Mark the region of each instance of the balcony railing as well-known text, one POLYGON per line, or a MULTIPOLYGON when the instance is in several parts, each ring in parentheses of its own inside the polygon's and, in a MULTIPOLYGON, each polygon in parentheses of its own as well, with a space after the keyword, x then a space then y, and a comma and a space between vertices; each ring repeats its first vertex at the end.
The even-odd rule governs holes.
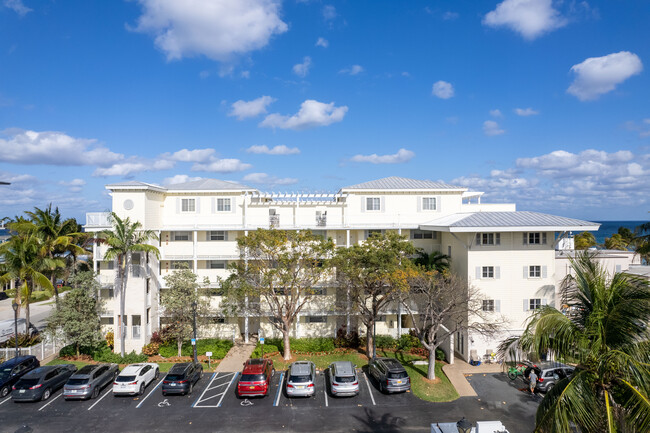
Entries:
POLYGON ((280 215, 269 215, 269 224, 270 228, 274 228, 279 226, 280 224, 280 215))
POLYGON ((91 213, 86 213, 86 226, 91 227, 111 227, 110 216, 110 212, 93 212, 91 213))
POLYGON ((327 216, 325 215, 321 215, 323 216, 317 216, 316 218, 316 222, 317 226, 322 227, 326 226, 327 222, 327 216))

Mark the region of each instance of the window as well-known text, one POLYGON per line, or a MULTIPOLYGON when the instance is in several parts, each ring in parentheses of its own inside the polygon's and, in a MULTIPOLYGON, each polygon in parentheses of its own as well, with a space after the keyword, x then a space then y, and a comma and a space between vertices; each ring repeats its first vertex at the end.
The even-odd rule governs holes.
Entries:
POLYGON ((210 231, 208 235, 208 240, 213 241, 227 241, 228 239, 227 232, 225 231, 210 231))
POLYGON ((483 300, 482 303, 482 310, 485 312, 494 312, 495 310, 495 304, 494 300, 483 300))
POLYGON ((535 298, 533 299, 529 299, 529 310, 533 310, 540 309, 542 305, 542 300, 539 298, 535 298))
POLYGON ((106 268, 109 270, 113 270, 115 266, 115 261, 113 260, 109 260, 111 261, 106 261, 106 268))
POLYGON ((101 317, 100 322, 101 325, 113 325, 114 323, 114 318, 112 317, 101 317))
POLYGON ((191 232, 187 231, 179 231, 177 232, 173 232, 173 233, 172 237, 173 241, 190 241, 191 237, 191 232))
POLYGON ((307 323, 327 323, 327 317, 325 316, 307 316, 306 319, 307 319, 307 323))
POLYGON ((209 268, 212 269, 226 269, 227 265, 227 261, 223 260, 213 260, 209 261, 209 268))
POLYGON ((181 211, 184 212, 195 212, 196 208, 195 204, 195 199, 181 199, 181 211))
POLYGON ((327 231, 325 230, 311 230, 312 235, 319 237, 325 240, 327 239, 327 231))
POLYGON ((434 197, 425 197, 423 198, 422 199, 422 210, 425 210, 434 211, 437 209, 436 206, 436 198, 434 197))
POLYGON ((477 233, 476 238, 476 245, 500 245, 500 233, 477 233))
POLYGON ((208 319, 209 323, 214 324, 223 324, 225 323, 225 319, 224 317, 212 316, 213 317, 208 317, 208 319))
POLYGON ((530 232, 528 233, 523 233, 523 240, 524 244, 535 245, 547 244, 547 234, 544 232, 530 232))
POLYGON ((412 230, 411 233, 412 239, 437 239, 437 232, 426 231, 418 230, 412 230))
POLYGON ((216 200, 217 204, 217 212, 230 212, 231 210, 231 199, 229 198, 219 198, 216 200))
POLYGON ((374 235, 377 236, 381 236, 383 233, 383 231, 379 229, 369 229, 371 230, 366 230, 366 239, 367 239, 374 235))
POLYGON ((380 205, 381 201, 379 197, 367 197, 366 200, 366 210, 371 211, 379 211, 380 209, 380 205))
POLYGON ((327 289, 322 287, 320 288, 314 288, 313 291, 313 295, 327 295, 327 289))
POLYGON ((483 266, 481 269, 481 277, 484 278, 494 278, 495 275, 493 266, 483 266))
POLYGON ((541 266, 537 265, 532 265, 534 266, 529 266, 529 278, 541 278, 542 275, 541 270, 541 266))

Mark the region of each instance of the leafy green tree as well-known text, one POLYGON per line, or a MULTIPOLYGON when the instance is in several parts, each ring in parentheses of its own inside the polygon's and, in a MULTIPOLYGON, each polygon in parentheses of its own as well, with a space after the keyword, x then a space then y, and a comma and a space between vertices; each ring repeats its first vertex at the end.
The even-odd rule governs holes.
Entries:
POLYGON ((80 347, 85 346, 93 347, 100 343, 103 339, 101 332, 100 316, 102 312, 102 303, 98 293, 101 287, 93 272, 83 272, 71 277, 69 282, 73 288, 61 300, 59 306, 48 319, 47 330, 53 336, 64 339, 75 347, 77 357, 80 353, 80 347))
POLYGON ((610 237, 605 239, 604 245, 606 249, 617 250, 627 251, 628 244, 620 234, 616 233, 610 237))
POLYGON ((585 250, 589 248, 598 245, 594 236, 591 232, 583 232, 574 236, 574 250, 585 250))
POLYGON ((115 274, 115 287, 119 290, 120 298, 120 313, 119 328, 121 352, 121 356, 125 357, 125 333, 123 328, 125 309, 125 299, 129 270, 131 266, 131 258, 133 252, 143 252, 146 254, 152 253, 158 258, 160 254, 158 248, 148 243, 148 242, 159 239, 153 230, 142 230, 142 225, 139 221, 133 222, 128 218, 122 219, 113 212, 111 214, 112 230, 104 230, 98 234, 99 240, 108 246, 104 256, 104 260, 117 260, 117 271, 115 274))
POLYGON ((572 377, 562 379, 546 394, 537 411, 536 420, 536 431, 561 433, 578 431, 586 433, 641 432, 650 431, 650 333, 647 325, 650 320, 650 287, 647 280, 619 272, 611 276, 588 254, 580 254, 572 262, 575 274, 564 295, 568 307, 562 311, 548 305, 537 311, 530 319, 521 337, 505 341, 500 348, 501 356, 513 349, 540 354, 550 350, 559 358, 577 364, 572 377))
POLYGON ((419 256, 413 260, 416 265, 424 267, 424 269, 431 271, 444 272, 450 269, 450 265, 451 257, 438 251, 434 251, 430 254, 422 250, 418 250, 419 256))
POLYGON ((414 266, 409 257, 416 253, 415 247, 404 237, 394 232, 389 232, 384 235, 373 234, 362 243, 346 248, 338 249, 336 253, 335 264, 341 286, 349 289, 352 301, 366 329, 366 353, 369 358, 374 357, 373 331, 376 320, 390 303, 396 301, 400 292, 407 292, 409 288, 408 279, 408 269, 414 266))
MULTIPOLYGON (((165 334, 177 341, 178 356, 181 356, 183 341, 193 337, 193 330, 194 308, 196 308, 197 327, 205 323, 210 311, 210 302, 206 297, 200 296, 201 292, 196 274, 190 270, 186 269, 175 270, 172 274, 165 276, 164 279, 168 288, 161 291, 161 307, 167 323, 165 334)), ((209 285, 209 280, 203 282, 209 285)))
POLYGON ((268 317, 272 326, 282 333, 284 344, 284 359, 291 359, 289 335, 298 315, 316 292, 318 285, 331 276, 331 260, 334 250, 333 240, 314 235, 311 231, 292 231, 259 229, 237 240, 240 251, 241 260, 232 265, 233 275, 224 283, 225 297, 224 307, 226 311, 247 314, 252 313, 268 317))

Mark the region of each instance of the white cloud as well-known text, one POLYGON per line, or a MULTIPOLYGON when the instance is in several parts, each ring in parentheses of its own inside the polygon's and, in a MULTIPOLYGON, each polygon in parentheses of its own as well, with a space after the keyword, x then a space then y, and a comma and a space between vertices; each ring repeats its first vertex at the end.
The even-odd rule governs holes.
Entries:
POLYGON ((245 70, 240 73, 241 78, 249 79, 250 77, 250 71, 246 70, 245 70))
POLYGON ((433 84, 432 90, 432 94, 437 97, 443 99, 448 99, 454 96, 454 89, 451 83, 441 80, 433 84))
POLYGON ((25 6, 22 0, 4 0, 3 3, 4 6, 12 10, 22 17, 33 10, 29 7, 25 6))
POLYGON ((337 17, 337 13, 335 7, 331 5, 327 5, 323 7, 322 11, 323 17, 326 21, 330 21, 337 17))
POLYGON ((352 65, 351 67, 340 70, 339 73, 353 75, 357 75, 365 70, 364 69, 363 67, 359 65, 352 65))
POLYGON ((135 30, 152 35, 155 39, 155 45, 166 54, 168 60, 173 60, 200 55, 219 61, 229 61, 233 55, 246 53, 266 46, 273 35, 284 33, 289 28, 279 17, 280 5, 279 0, 137 0, 144 12, 138 19, 135 30))
POLYGON ((191 168, 192 171, 203 171, 223 173, 230 173, 242 171, 246 170, 252 167, 252 164, 244 163, 238 159, 216 159, 208 163, 200 164, 198 163, 193 165, 191 168))
POLYGON ((257 154, 280 155, 286 155, 299 154, 300 150, 296 147, 290 148, 284 145, 278 145, 271 148, 265 145, 254 145, 245 150, 249 153, 257 154))
POLYGON ((216 150, 208 148, 209 149, 195 149, 193 150, 183 149, 176 152, 166 157, 169 159, 174 161, 187 162, 201 162, 206 160, 212 158, 216 150))
POLYGON ((313 100, 305 100, 301 105, 299 112, 292 116, 286 116, 275 113, 268 115, 258 126, 284 129, 301 130, 330 125, 330 124, 342 121, 348 110, 348 106, 335 107, 334 102, 328 104, 313 100))
POLYGON ((267 112, 267 106, 277 100, 269 96, 263 96, 256 99, 249 101, 238 100, 232 104, 232 109, 228 116, 236 116, 240 120, 247 118, 254 117, 267 112))
POLYGON ((325 48, 328 48, 329 44, 329 41, 326 39, 322 37, 319 37, 315 45, 318 46, 325 48))
POLYGON ((86 181, 82 179, 77 178, 70 181, 60 181, 58 182, 59 184, 67 187, 70 192, 78 192, 82 191, 84 185, 86 185, 86 181))
POLYGON ((445 11, 442 16, 443 20, 444 20, 448 21, 457 19, 459 16, 459 14, 455 12, 451 11, 445 11))
POLYGON ((172 177, 164 178, 162 184, 165 185, 171 185, 189 182, 199 180, 203 179, 200 177, 191 177, 187 175, 181 174, 172 177))
POLYGON ((599 176, 605 174, 612 166, 619 170, 621 166, 627 166, 634 158, 632 152, 623 150, 618 152, 610 153, 590 149, 577 154, 561 150, 555 151, 548 154, 537 157, 529 158, 519 158, 516 162, 517 166, 523 168, 535 169, 542 175, 555 178, 560 177, 585 176, 599 176))
POLYGON ((71 166, 95 165, 102 166, 107 166, 124 159, 124 155, 112 152, 107 148, 97 145, 97 140, 91 139, 76 138, 61 132, 49 131, 38 132, 29 130, 9 129, 1 133, 8 139, 0 138, 0 161, 14 163, 33 165, 37 164, 71 166), (20 149, 19 153, 15 149, 20 149))
POLYGON ((483 24, 492 27, 507 27, 521 34, 524 38, 532 40, 547 32, 555 30, 567 24, 567 20, 552 6, 552 0, 505 0, 497 5, 496 9, 486 14, 483 20, 483 24))
POLYGON ((118 163, 106 168, 98 168, 93 172, 93 176, 121 176, 126 177, 141 172, 148 171, 149 167, 148 165, 142 162, 124 162, 122 163, 118 163))
POLYGON ((515 113, 520 116, 525 117, 539 114, 539 111, 529 108, 521 109, 523 108, 515 108, 515 113))
POLYGON ((308 56, 307 56, 303 58, 303 62, 295 65, 292 67, 294 74, 304 78, 309 72, 312 62, 310 57, 308 56))
POLYGON ((289 185, 298 183, 298 179, 292 178, 278 178, 274 176, 271 176, 265 173, 251 173, 243 176, 243 181, 248 182, 270 186, 289 185))
POLYGON ((502 112, 498 109, 492 109, 494 110, 490 110, 489 113, 492 117, 499 118, 503 117, 503 116, 502 112))
POLYGON ((356 155, 349 159, 353 162, 366 162, 376 164, 392 164, 403 163, 407 162, 412 159, 415 155, 415 153, 409 150, 401 148, 397 153, 390 155, 379 155, 375 154, 367 155, 356 155))
POLYGON ((485 135, 489 136, 493 136, 500 135, 505 133, 505 130, 501 129, 496 121, 488 120, 483 123, 483 130, 485 135))
POLYGON ((626 51, 617 52, 605 56, 588 58, 581 63, 572 66, 571 70, 576 76, 573 82, 566 92, 572 94, 582 101, 597 99, 601 95, 609 92, 615 89, 617 85, 631 77, 640 73, 643 68, 642 62, 636 54, 626 51))
POLYGON ((627 130, 631 131, 638 132, 640 138, 645 138, 650 137, 650 118, 648 118, 640 121, 639 123, 632 121, 625 122, 624 126, 627 130))

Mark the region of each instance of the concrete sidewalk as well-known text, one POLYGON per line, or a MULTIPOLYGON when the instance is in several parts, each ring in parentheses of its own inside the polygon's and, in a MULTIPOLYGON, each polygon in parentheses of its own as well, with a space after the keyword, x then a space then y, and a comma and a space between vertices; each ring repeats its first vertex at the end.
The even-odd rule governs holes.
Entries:
POLYGON ((256 343, 238 343, 231 348, 224 359, 219 364, 216 369, 216 372, 238 372, 242 370, 244 362, 249 359, 256 346, 256 343))
POLYGON ((442 367, 443 371, 447 376, 461 397, 472 396, 477 396, 477 394, 469 383, 466 378, 467 375, 490 373, 496 373, 504 371, 502 364, 482 364, 478 366, 473 366, 457 358, 456 357, 453 364, 447 364, 442 367))

